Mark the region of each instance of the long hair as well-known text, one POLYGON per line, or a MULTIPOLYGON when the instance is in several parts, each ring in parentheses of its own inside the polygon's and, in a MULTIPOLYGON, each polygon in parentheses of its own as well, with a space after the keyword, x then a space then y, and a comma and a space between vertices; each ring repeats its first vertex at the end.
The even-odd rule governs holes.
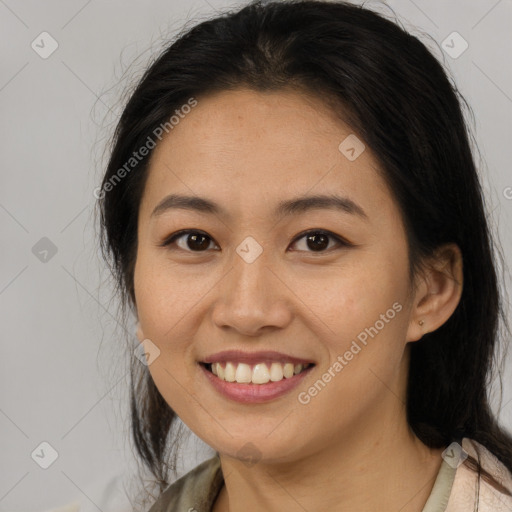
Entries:
MULTIPOLYGON (((101 247, 104 258, 108 261, 123 300, 135 314, 134 267, 137 248, 138 211, 145 184, 151 151, 119 180, 113 181, 132 156, 180 107, 211 92, 247 87, 257 91, 277 91, 287 86, 316 95, 328 103, 373 152, 403 216, 408 244, 411 277, 421 269, 423 262, 445 243, 455 242, 462 250, 464 283, 460 303, 450 318, 439 328, 412 344, 406 402, 408 423, 419 439, 432 449, 446 446, 454 439, 468 437, 483 444, 512 472, 512 436, 500 426, 490 407, 488 392, 500 335, 500 317, 506 325, 499 288, 495 248, 470 142, 471 136, 463 114, 462 97, 441 64, 421 41, 398 24, 371 10, 342 1, 291 1, 283 2, 253 2, 239 9, 197 24, 166 47, 145 72, 127 102, 115 130, 98 203, 101 217, 101 247)), ((168 484, 170 454, 178 441, 171 428, 178 418, 157 390, 148 370, 133 359, 131 375, 131 433, 138 453, 163 490, 168 484)))

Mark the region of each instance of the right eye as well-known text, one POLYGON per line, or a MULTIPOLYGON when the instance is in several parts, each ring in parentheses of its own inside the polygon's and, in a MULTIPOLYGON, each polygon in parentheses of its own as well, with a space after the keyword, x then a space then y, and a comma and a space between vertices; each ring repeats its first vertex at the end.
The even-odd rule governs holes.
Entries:
POLYGON ((186 241, 182 244, 176 243, 179 248, 187 252, 204 252, 204 250, 208 249, 209 244, 208 240, 213 243, 213 239, 203 232, 196 230, 192 230, 188 229, 179 231, 173 234, 160 245, 163 247, 168 247, 171 251, 174 248, 170 246, 175 244, 175 242, 183 239, 186 241))

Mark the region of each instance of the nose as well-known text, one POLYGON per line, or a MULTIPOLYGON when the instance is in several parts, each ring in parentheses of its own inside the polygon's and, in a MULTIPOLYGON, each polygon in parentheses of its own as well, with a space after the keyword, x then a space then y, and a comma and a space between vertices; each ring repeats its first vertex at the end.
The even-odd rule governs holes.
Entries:
POLYGON ((235 252, 231 269, 219 283, 216 289, 217 295, 213 309, 212 318, 215 325, 224 330, 232 329, 245 336, 258 336, 264 331, 284 328, 291 322, 292 314, 290 299, 293 294, 280 277, 276 269, 271 268, 265 249, 257 259, 250 263, 246 261, 235 252))

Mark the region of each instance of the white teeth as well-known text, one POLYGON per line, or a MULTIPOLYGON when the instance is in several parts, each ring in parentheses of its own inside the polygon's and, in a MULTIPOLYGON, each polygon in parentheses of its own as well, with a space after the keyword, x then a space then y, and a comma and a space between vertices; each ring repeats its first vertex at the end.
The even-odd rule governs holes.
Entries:
POLYGON ((228 362, 229 363, 226 363, 225 371, 225 375, 224 377, 227 382, 234 382, 236 379, 236 369, 234 365, 232 363, 228 362))
POLYGON ((239 363, 237 369, 236 368, 235 380, 239 383, 250 383, 252 379, 252 375, 251 368, 249 365, 243 363, 239 363))
POLYGON ((262 363, 263 364, 257 364, 254 368, 252 372, 252 383, 259 384, 264 384, 270 381, 270 375, 266 364, 262 363))
POLYGON ((274 382, 279 381, 283 379, 283 368, 281 364, 277 363, 273 363, 271 364, 270 373, 270 380, 274 382))
POLYGON ((266 363, 257 363, 252 369, 250 365, 243 363, 236 364, 228 361, 223 368, 220 362, 211 364, 211 369, 212 373, 224 381, 242 383, 265 384, 270 381, 277 382, 281 380, 290 378, 300 373, 311 365, 296 364, 290 363, 283 364, 276 362, 271 363, 270 371, 266 363))
POLYGON ((286 363, 284 366, 283 373, 285 378, 291 378, 294 374, 294 365, 291 363, 286 363))

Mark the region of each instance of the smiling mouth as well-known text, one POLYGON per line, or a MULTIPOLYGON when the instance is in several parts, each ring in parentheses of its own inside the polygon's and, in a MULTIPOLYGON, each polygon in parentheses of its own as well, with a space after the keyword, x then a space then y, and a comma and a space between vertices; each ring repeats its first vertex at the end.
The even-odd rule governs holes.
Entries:
POLYGON ((242 363, 235 363, 227 361, 222 363, 199 363, 218 378, 223 381, 244 384, 266 384, 270 382, 277 382, 291 378, 315 366, 314 363, 302 364, 285 363, 283 364, 279 362, 250 364, 242 363))

